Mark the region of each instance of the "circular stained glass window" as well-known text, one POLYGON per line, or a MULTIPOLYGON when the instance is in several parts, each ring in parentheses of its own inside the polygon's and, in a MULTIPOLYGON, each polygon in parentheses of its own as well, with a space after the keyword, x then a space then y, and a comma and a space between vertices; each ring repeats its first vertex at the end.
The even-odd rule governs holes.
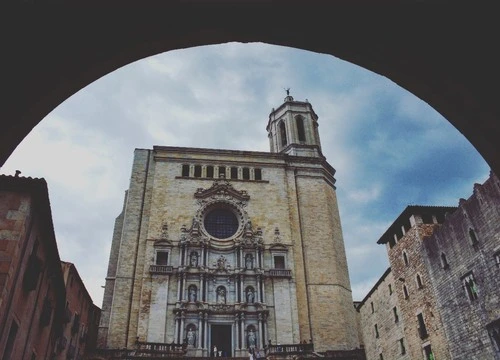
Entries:
POLYGON ((205 230, 212 236, 219 239, 225 239, 230 237, 234 235, 238 229, 239 224, 236 215, 231 211, 227 209, 222 209, 218 208, 211 211, 205 216, 204 223, 205 230))

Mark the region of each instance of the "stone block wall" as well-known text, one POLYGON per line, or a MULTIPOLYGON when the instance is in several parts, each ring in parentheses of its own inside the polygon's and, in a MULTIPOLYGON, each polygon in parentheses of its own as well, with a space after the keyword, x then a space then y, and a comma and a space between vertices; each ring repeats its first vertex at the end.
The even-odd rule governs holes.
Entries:
POLYGON ((473 194, 468 200, 460 199, 458 210, 446 218, 446 222, 429 238, 424 241, 429 271, 434 287, 434 292, 441 312, 452 359, 500 359, 500 344, 496 344, 490 332, 496 321, 496 328, 500 332, 500 264, 498 259, 500 252, 500 182, 497 176, 493 172, 483 185, 475 184, 473 194), (470 274, 474 280, 477 296, 470 296, 464 281, 470 274))
POLYGON ((358 306, 358 310, 360 314, 362 334, 364 347, 367 360, 380 360, 382 355, 384 359, 401 360, 411 360, 410 354, 405 336, 404 329, 405 324, 402 316, 397 294, 394 290, 395 279, 389 267, 369 293, 358 306))
POLYGON ((439 311, 426 264, 422 241, 426 237, 431 235, 434 230, 440 224, 423 224, 418 216, 414 216, 414 225, 400 238, 395 246, 389 250, 389 259, 395 282, 395 291, 397 295, 402 317, 405 325, 405 337, 410 358, 415 359, 424 357, 424 348, 430 345, 435 358, 440 359, 451 359, 449 352, 439 311))

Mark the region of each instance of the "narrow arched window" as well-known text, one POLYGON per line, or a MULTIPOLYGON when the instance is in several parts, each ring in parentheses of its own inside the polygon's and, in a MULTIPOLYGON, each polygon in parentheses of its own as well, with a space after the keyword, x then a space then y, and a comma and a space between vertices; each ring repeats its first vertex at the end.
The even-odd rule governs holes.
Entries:
POLYGON ((301 141, 306 141, 304 125, 303 119, 301 116, 297 116, 296 119, 296 123, 298 135, 298 140, 301 141))
POLYGON ((449 268, 449 266, 446 255, 445 253, 441 253, 441 257, 440 255, 441 261, 441 265, 443 269, 445 269, 449 268))
POLYGON ((418 273, 416 277, 417 287, 419 289, 421 289, 423 286, 422 280, 420 275, 418 273))
POLYGON ((410 298, 409 297, 408 289, 407 289, 406 285, 403 285, 403 291, 405 300, 406 299, 410 298))
POLYGON ((469 232, 470 240, 472 245, 474 245, 478 244, 478 240, 475 232, 471 227, 469 230, 469 232))
POLYGON ((280 127, 281 143, 282 146, 286 146, 287 144, 287 137, 286 130, 284 122, 281 122, 279 126, 280 127))
POLYGON ((408 265, 409 264, 408 257, 406 253, 407 252, 403 252, 403 258, 405 265, 408 265))

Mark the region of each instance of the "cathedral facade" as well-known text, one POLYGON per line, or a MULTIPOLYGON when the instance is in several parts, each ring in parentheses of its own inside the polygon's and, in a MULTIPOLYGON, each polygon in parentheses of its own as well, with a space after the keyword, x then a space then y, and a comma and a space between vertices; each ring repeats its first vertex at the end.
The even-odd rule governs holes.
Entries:
POLYGON ((313 341, 316 351, 355 349, 359 346, 356 323, 336 195, 334 170, 322 154, 318 128, 318 118, 309 102, 296 101, 288 95, 281 106, 271 112, 267 128, 271 152, 240 151, 156 146, 152 149, 136 149, 129 188, 126 192, 122 213, 116 219, 106 281, 99 335, 99 348, 132 348, 136 342, 173 344, 184 343, 190 356, 211 356, 214 347, 225 356, 245 356, 249 349, 263 349, 266 344, 294 344, 313 341))

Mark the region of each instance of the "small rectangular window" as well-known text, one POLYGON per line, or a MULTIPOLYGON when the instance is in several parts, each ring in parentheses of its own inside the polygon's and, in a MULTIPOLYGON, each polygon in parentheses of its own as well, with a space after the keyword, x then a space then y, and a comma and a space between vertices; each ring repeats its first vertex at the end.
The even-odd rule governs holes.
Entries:
POLYGON ((371 309, 372 315, 374 312, 374 305, 372 301, 371 303, 371 309))
POLYGON ((401 355, 407 354, 406 353, 406 349, 404 344, 404 340, 402 337, 399 341, 400 345, 401 355))
POLYGON ((274 268, 277 269, 285 269, 285 260, 284 256, 274 256, 274 268))
POLYGON ((398 317, 397 307, 393 307, 394 321, 396 324, 399 320, 399 315, 398 317))
POLYGON ((392 295, 393 291, 392 289, 392 285, 390 284, 388 284, 389 294, 390 295, 392 295))
POLYGON ((403 291, 405 300, 406 299, 410 298, 409 297, 408 289, 407 289, 406 285, 403 285, 403 291))
POLYGON ((449 264, 445 253, 441 253, 440 257, 441 265, 443 269, 447 269, 449 268, 449 264))
POLYGON ((428 337, 428 334, 422 313, 420 313, 417 315, 418 327, 418 332, 421 339, 424 339, 428 337))
POLYGON ((498 252, 494 255, 496 267, 499 268, 500 268, 500 251, 498 252))
POLYGON ((168 252, 166 251, 157 251, 156 254, 156 265, 168 265, 168 252))
POLYGON ((201 170, 201 165, 195 165, 194 170, 194 177, 201 177, 202 169, 201 170))
POLYGON ((379 360, 384 360, 383 354, 381 352, 379 355, 379 360))
POLYGON ((435 360, 435 358, 431 348, 431 345, 428 345, 424 347, 424 351, 425 357, 426 360, 435 360))
POLYGON ((478 298, 478 294, 477 285, 474 278, 472 272, 465 275, 462 279, 462 281, 469 299, 472 301, 477 299, 478 298))
POLYGON ((226 170, 225 166, 220 166, 219 169, 219 178, 225 178, 226 176, 226 170))
POLYGON ((244 167, 242 172, 243 178, 243 179, 248 180, 250 179, 250 175, 249 168, 245 167, 244 167))
POLYGON ((474 229, 470 228, 469 230, 469 234, 471 245, 476 246, 479 242, 476 233, 475 233, 474 229))
POLYGON ((374 326, 375 333, 375 337, 378 338, 379 338, 379 335, 378 326, 376 323, 374 326))
POLYGON ((189 172, 190 166, 188 165, 182 165, 182 177, 189 177, 189 172))
POLYGON ((421 277, 418 273, 416 279, 417 284, 417 288, 420 289, 424 288, 423 287, 423 285, 421 277))
POLYGON ((254 172, 255 180, 262 180, 262 172, 260 168, 256 168, 255 170, 254 168, 254 172))
POLYGON ((207 166, 206 171, 207 171, 207 175, 205 175, 209 178, 213 178, 214 176, 214 167, 212 166, 207 166))
POLYGON ((231 167, 231 179, 237 179, 238 177, 238 168, 236 167, 231 167))

